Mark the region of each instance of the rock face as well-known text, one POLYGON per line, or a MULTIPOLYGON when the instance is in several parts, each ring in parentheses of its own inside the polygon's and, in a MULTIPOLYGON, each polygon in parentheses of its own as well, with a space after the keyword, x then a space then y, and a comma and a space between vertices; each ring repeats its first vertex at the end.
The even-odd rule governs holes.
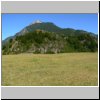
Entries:
POLYGON ((52 23, 49 22, 45 23, 38 20, 32 24, 28 26, 27 26, 19 32, 14 35, 16 36, 9 37, 9 38, 5 40, 5 42, 2 47, 2 53, 5 54, 11 54, 26 53, 24 52, 31 53, 55 53, 72 52, 94 52, 98 50, 98 38, 95 34, 82 30, 76 30, 68 28, 64 29, 61 28, 57 26, 52 23))

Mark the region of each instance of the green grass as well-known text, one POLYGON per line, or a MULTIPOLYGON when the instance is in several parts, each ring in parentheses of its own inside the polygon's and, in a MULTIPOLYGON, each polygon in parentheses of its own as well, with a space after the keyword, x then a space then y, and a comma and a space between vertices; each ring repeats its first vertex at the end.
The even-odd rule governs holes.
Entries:
POLYGON ((98 84, 98 53, 64 53, 60 54, 28 54, 10 55, 3 55, 2 58, 2 85, 5 86, 97 86, 98 84))

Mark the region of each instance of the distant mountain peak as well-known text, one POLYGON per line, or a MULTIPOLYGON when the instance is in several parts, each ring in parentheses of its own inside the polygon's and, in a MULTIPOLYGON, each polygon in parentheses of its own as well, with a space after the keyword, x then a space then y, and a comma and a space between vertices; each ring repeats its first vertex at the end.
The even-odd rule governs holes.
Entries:
POLYGON ((11 49, 15 50, 12 52, 15 53, 17 49, 18 51, 19 53, 24 52, 29 52, 27 51, 34 52, 42 52, 42 51, 46 53, 49 52, 70 52, 70 50, 74 52, 75 51, 97 51, 98 42, 97 39, 97 35, 96 37, 94 33, 92 33, 82 30, 77 30, 70 28, 62 28, 55 25, 54 23, 50 22, 43 22, 39 20, 36 20, 29 25, 24 28, 20 31, 15 34, 15 35, 4 40, 3 39, 2 45, 3 43, 3 50, 5 54, 10 53, 9 50, 11 49), (20 48, 20 52, 18 49, 18 48, 20 48), (16 43, 17 41, 18 43, 18 44, 16 43), (74 38, 75 36, 75 40, 74 38), (60 45, 62 46, 59 46, 60 45), (62 48, 59 48, 60 47, 62 48), (57 50, 59 51, 56 51, 57 50))
POLYGON ((41 23, 43 22, 39 20, 35 20, 37 21, 33 22, 33 24, 40 23, 41 23))

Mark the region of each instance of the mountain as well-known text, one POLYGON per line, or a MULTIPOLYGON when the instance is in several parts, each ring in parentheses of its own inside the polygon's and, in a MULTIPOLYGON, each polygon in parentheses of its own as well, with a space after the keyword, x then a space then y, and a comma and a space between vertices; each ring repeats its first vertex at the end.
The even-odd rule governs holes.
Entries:
POLYGON ((11 37, 8 37, 4 40, 2 42, 2 46, 6 44, 8 41, 9 43, 9 40, 13 38, 13 36, 9 36, 11 37))
POLYGON ((45 22, 41 23, 35 23, 30 25, 26 27, 22 30, 20 32, 16 33, 16 36, 22 35, 29 32, 32 32, 38 29, 51 32, 57 32, 61 31, 61 28, 58 27, 52 23, 46 22, 48 23, 43 23, 45 22))
POLYGON ((50 22, 44 22, 37 20, 37 21, 27 26, 19 32, 14 35, 14 36, 9 37, 2 42, 2 48, 3 54, 8 54, 23 53, 27 52, 28 53, 55 53, 72 52, 94 52, 98 50, 98 36, 93 33, 82 30, 77 30, 69 28, 61 28, 50 22))
POLYGON ((27 26, 19 32, 15 34, 15 35, 5 39, 5 40, 2 41, 2 45, 3 44, 9 41, 9 39, 14 38, 17 36, 24 35, 26 33, 32 32, 38 29, 47 31, 52 32, 60 32, 62 29, 59 27, 50 22, 42 22, 38 20, 36 21, 31 24, 27 26))

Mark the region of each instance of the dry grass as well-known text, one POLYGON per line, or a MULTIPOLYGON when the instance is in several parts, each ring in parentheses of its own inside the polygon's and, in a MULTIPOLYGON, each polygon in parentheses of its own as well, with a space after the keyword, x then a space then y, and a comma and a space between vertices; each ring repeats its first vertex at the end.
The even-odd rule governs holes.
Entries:
POLYGON ((2 85, 5 86, 97 86, 98 84, 98 54, 96 53, 65 53, 63 54, 29 54, 11 55, 3 55, 2 58, 2 85))

